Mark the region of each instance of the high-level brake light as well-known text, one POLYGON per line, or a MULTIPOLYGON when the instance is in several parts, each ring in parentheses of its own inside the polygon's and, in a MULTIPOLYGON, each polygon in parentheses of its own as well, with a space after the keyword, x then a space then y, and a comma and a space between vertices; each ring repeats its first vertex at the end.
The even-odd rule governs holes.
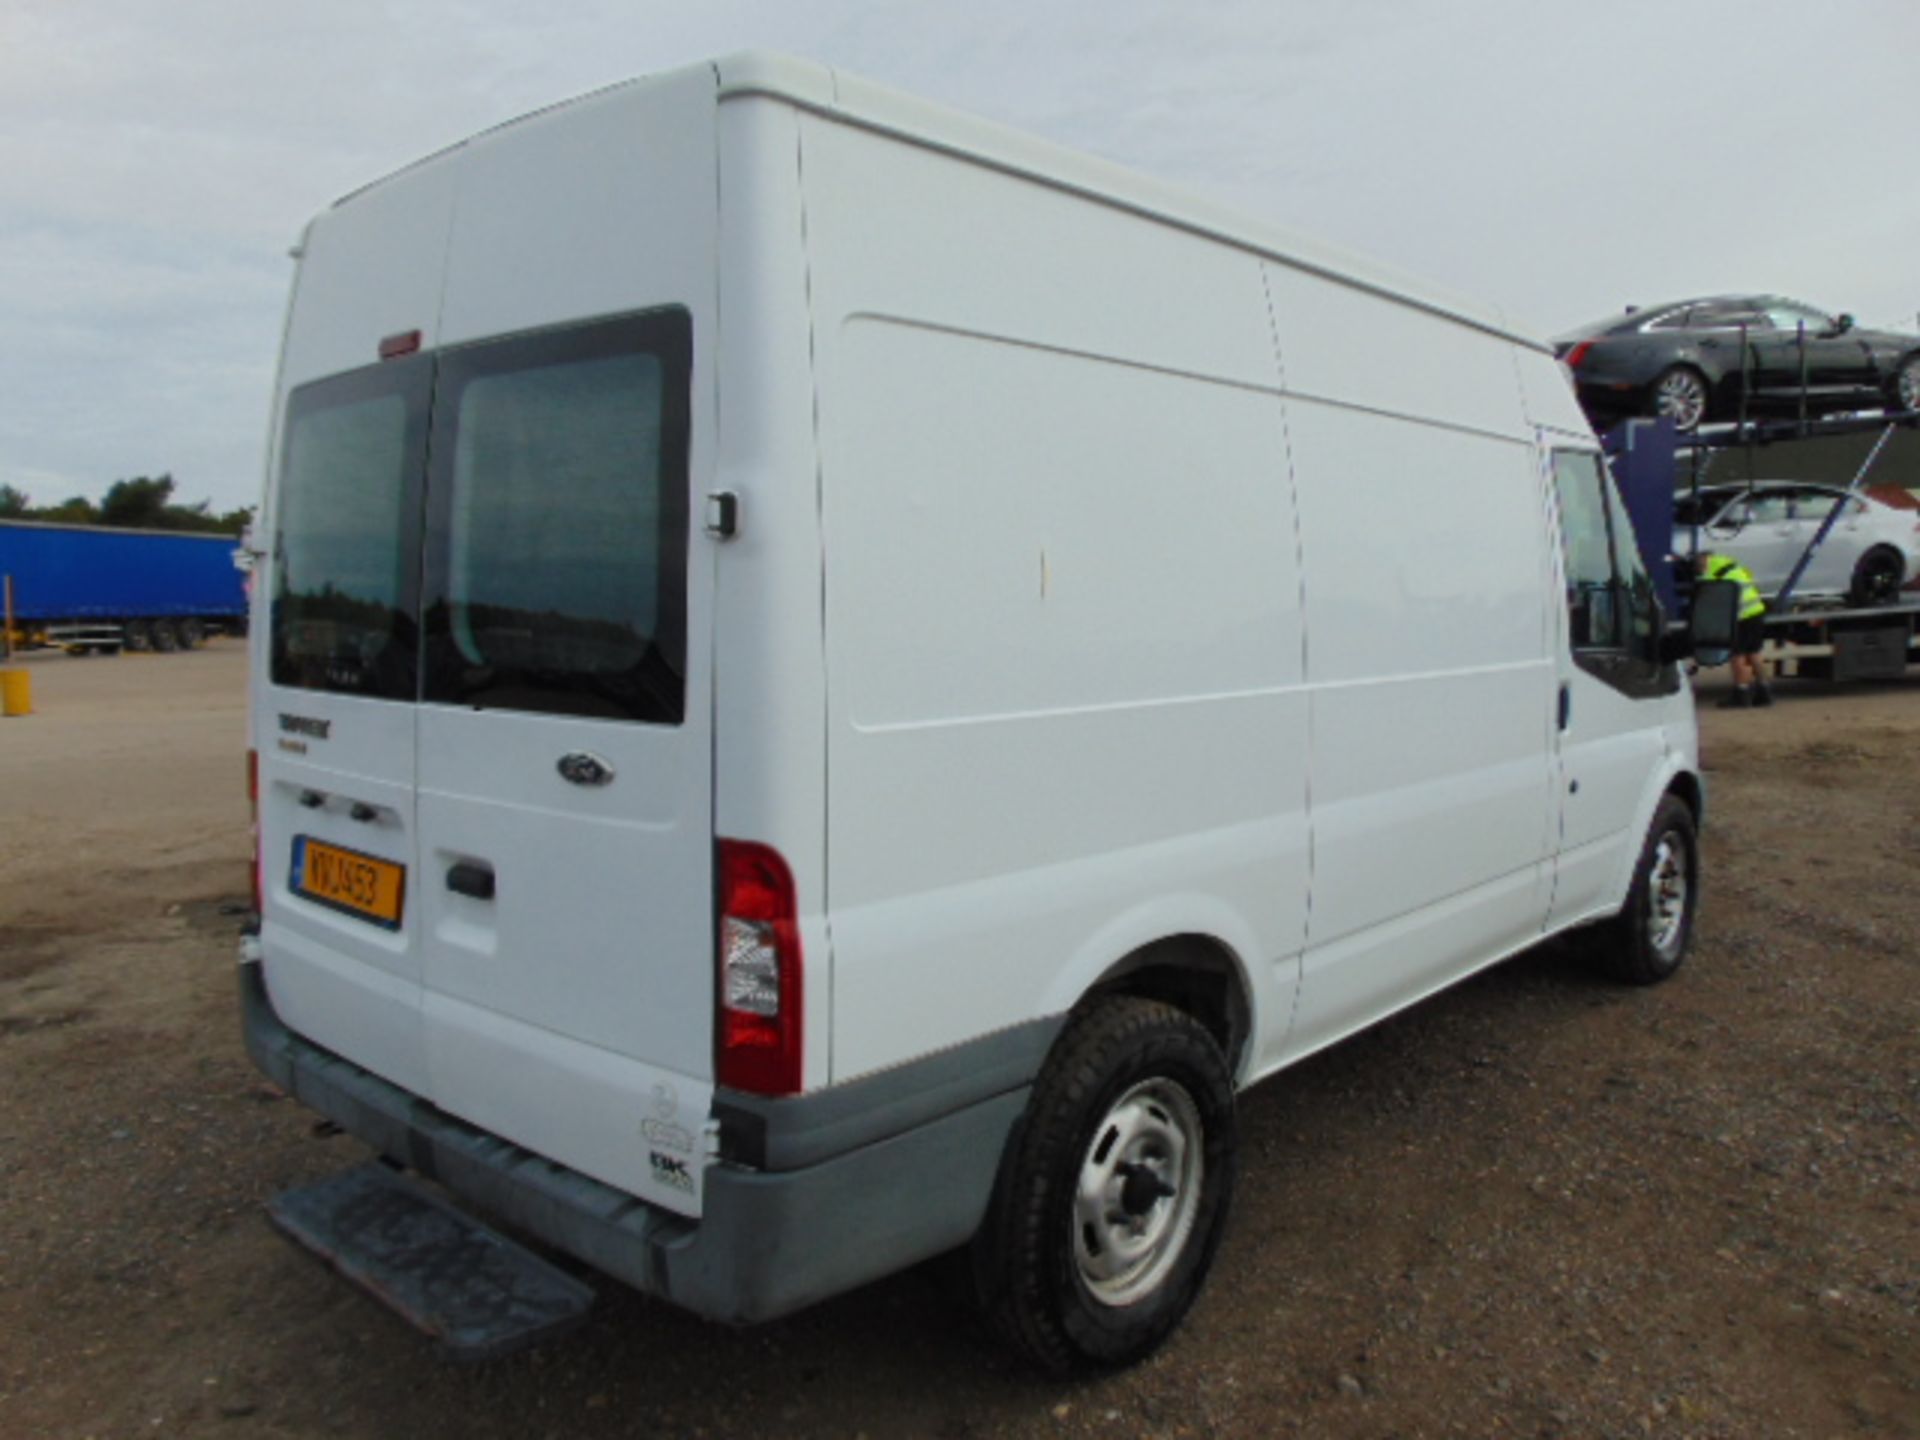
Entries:
POLYGON ((417 353, 421 349, 423 338, 422 332, 417 329, 398 333, 383 338, 379 343, 378 350, 379 358, 384 361, 399 358, 417 353))

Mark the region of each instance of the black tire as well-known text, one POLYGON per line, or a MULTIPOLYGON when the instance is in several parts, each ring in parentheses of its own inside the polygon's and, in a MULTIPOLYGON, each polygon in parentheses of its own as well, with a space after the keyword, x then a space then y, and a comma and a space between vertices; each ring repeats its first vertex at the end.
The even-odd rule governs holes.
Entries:
POLYGON ((190 651, 201 647, 205 639, 205 632, 200 620, 193 618, 186 618, 175 622, 175 631, 180 649, 190 651))
POLYGON ((171 653, 177 651, 180 647, 179 637, 172 623, 166 620, 154 620, 149 627, 152 649, 161 653, 171 653))
POLYGON ((1224 1232, 1238 1161, 1233 1088, 1226 1061, 1212 1036, 1190 1015, 1159 1001, 1118 995, 1097 1001, 1073 1017, 1043 1066, 1024 1117, 1011 1138, 987 1219, 973 1245, 970 1263, 976 1299, 1001 1335, 1036 1364, 1056 1373, 1114 1368, 1138 1362, 1161 1345, 1193 1306, 1224 1232), (1098 1216, 1089 1220, 1080 1182, 1103 1175, 1098 1216), (1136 1258, 1126 1252, 1137 1239, 1145 1244, 1136 1258))
POLYGON ((1647 411, 1651 416, 1672 418, 1680 432, 1691 432, 1708 417, 1710 390, 1705 375, 1689 365, 1675 365, 1662 372, 1647 390, 1647 411))
POLYGON ((1693 812, 1678 798, 1668 794, 1659 803, 1636 866, 1629 894, 1619 914, 1599 928, 1593 953, 1607 975, 1623 983, 1646 986, 1668 980, 1682 966, 1690 947, 1699 901, 1697 832, 1693 812))
POLYGON ((124 648, 129 652, 142 653, 150 651, 154 646, 151 632, 146 622, 134 621, 125 624, 122 628, 124 648))
POLYGON ((1897 599, 1905 579, 1905 558, 1897 551, 1887 546, 1877 546, 1864 553, 1856 564, 1848 593, 1848 603, 1858 606, 1890 603, 1897 599))

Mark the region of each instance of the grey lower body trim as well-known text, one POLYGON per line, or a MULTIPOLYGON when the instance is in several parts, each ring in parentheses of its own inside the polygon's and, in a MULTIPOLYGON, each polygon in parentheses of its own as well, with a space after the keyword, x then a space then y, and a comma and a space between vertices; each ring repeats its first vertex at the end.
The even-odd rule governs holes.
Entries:
POLYGON ((1058 1014, 1017 1025, 908 1062, 806 1095, 774 1100, 723 1089, 715 1095, 714 1112, 721 1122, 721 1155, 756 1170, 785 1171, 803 1168, 909 1131, 985 1100, 1030 1087, 1067 1017, 1058 1014))
MULTIPOLYGON (((994 1071, 998 1092, 960 1103, 906 1128, 797 1168, 761 1173, 722 1160, 706 1177, 704 1214, 697 1222, 675 1216, 447 1115, 420 1098, 293 1033, 274 1012, 258 962, 240 965, 245 1041, 252 1059, 275 1083, 385 1156, 403 1163, 478 1207, 632 1286, 711 1319, 746 1323, 774 1318, 964 1244, 983 1219, 1007 1137, 1026 1104, 1031 1082, 1011 1083, 1015 1068, 994 1071)), ((862 1135, 871 1129, 835 1109, 833 1129, 862 1135)), ((814 1142, 789 1148, 794 1155, 823 1149, 814 1142)), ((946 1066, 937 1089, 953 1098, 946 1066)), ((920 1101, 905 1107, 916 1115, 930 1107, 920 1101)))

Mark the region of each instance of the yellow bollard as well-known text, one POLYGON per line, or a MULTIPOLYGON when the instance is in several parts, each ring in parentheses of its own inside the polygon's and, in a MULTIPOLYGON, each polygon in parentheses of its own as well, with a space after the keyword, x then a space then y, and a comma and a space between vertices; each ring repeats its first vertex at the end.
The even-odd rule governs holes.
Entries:
POLYGON ((17 669, 0 669, 0 714, 9 717, 30 715, 32 711, 29 670, 17 669))

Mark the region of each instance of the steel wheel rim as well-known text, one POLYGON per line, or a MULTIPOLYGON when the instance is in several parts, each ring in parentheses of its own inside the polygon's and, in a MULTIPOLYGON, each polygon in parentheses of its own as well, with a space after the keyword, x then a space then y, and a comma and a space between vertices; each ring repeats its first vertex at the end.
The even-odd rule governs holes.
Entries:
POLYGON ((1900 373, 1898 388, 1898 398, 1900 406, 1903 410, 1920 409, 1920 363, 1909 363, 1900 373))
POLYGON ((1649 896, 1648 935, 1654 950, 1664 958, 1671 958, 1678 950, 1686 919, 1689 885, 1683 844, 1672 831, 1662 835, 1656 847, 1648 882, 1649 896))
POLYGON ((1101 1304, 1117 1308, 1135 1303, 1159 1286, 1179 1260, 1194 1229, 1204 1178, 1204 1126, 1197 1106, 1185 1087, 1164 1076, 1134 1084, 1113 1104, 1092 1133, 1077 1176, 1071 1222, 1075 1267, 1090 1296, 1101 1304))
POLYGON ((1695 377, 1685 372, 1676 372, 1661 380, 1656 395, 1656 408, 1658 413, 1674 420, 1679 429, 1688 430, 1698 424, 1704 413, 1705 401, 1704 387, 1695 377))

